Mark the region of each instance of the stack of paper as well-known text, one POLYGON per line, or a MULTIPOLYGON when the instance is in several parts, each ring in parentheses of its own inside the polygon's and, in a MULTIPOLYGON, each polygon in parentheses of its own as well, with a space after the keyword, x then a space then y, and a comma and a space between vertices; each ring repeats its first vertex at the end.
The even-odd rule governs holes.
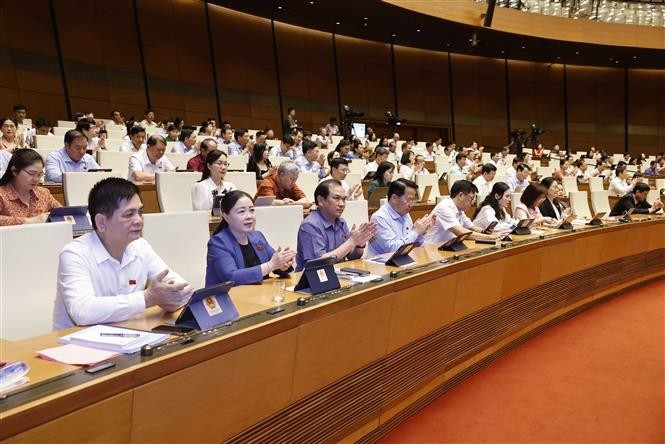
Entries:
POLYGON ((23 384, 29 381, 29 377, 25 376, 31 368, 24 362, 20 361, 6 362, 2 361, 0 364, 0 393, 4 392, 23 384))
POLYGON ((92 365, 120 355, 119 353, 71 344, 65 345, 37 351, 37 355, 42 358, 48 360, 55 361, 71 365, 92 365))
POLYGON ((104 325, 97 325, 59 338, 58 342, 65 344, 73 344, 121 353, 134 353, 140 350, 143 346, 148 344, 152 345, 162 342, 168 338, 168 334, 161 334, 123 328, 104 325))

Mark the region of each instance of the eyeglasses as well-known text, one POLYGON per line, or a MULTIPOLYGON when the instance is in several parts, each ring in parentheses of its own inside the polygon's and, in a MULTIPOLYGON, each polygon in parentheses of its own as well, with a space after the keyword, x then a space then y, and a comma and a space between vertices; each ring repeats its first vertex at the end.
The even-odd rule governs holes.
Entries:
POLYGON ((16 128, 16 127, 13 123, 9 123, 8 124, 4 124, 3 123, 2 128, 16 128))
POLYGON ((475 200, 476 197, 475 194, 471 193, 467 193, 462 195, 468 200, 471 201, 475 200))
POLYGON ((40 171, 30 171, 25 169, 21 171, 25 172, 28 175, 33 178, 40 178, 40 179, 45 176, 44 172, 40 171))

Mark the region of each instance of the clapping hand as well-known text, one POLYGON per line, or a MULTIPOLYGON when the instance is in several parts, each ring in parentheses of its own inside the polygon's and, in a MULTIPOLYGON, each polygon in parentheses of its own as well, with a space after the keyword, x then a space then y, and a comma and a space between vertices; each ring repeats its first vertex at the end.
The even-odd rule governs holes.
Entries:
POLYGON ((350 237, 353 241, 355 246, 362 246, 366 244, 369 240, 375 236, 377 229, 376 225, 372 221, 367 223, 362 223, 359 228, 356 229, 356 225, 354 224, 351 229, 350 233, 350 237))
POLYGON ((291 247, 286 247, 283 251, 280 246, 275 252, 269 261, 269 265, 270 271, 280 270, 285 271, 289 269, 293 264, 296 255, 296 251, 289 248, 291 247))

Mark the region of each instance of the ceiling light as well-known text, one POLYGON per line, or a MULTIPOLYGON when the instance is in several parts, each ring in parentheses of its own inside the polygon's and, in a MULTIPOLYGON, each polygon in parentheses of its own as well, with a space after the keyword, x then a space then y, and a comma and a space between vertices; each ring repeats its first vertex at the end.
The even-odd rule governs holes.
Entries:
POLYGON ((341 22, 336 22, 335 24, 337 25, 341 25, 341 22))
POLYGON ((277 6, 278 11, 279 10, 282 10, 283 9, 282 6, 277 6))

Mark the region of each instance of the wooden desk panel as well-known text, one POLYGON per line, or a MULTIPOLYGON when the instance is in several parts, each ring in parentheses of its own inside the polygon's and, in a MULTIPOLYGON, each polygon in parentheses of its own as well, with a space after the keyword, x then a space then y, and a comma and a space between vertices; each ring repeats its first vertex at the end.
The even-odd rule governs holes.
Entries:
POLYGON ((498 302, 501 298, 501 289, 504 276, 506 264, 504 258, 478 266, 462 270, 458 274, 457 287, 452 320, 456 320, 485 306, 498 302))
POLYGON ((288 405, 291 391, 297 331, 289 330, 154 381, 134 390, 134 406, 132 414, 132 442, 219 442, 253 424, 270 414, 288 405))

